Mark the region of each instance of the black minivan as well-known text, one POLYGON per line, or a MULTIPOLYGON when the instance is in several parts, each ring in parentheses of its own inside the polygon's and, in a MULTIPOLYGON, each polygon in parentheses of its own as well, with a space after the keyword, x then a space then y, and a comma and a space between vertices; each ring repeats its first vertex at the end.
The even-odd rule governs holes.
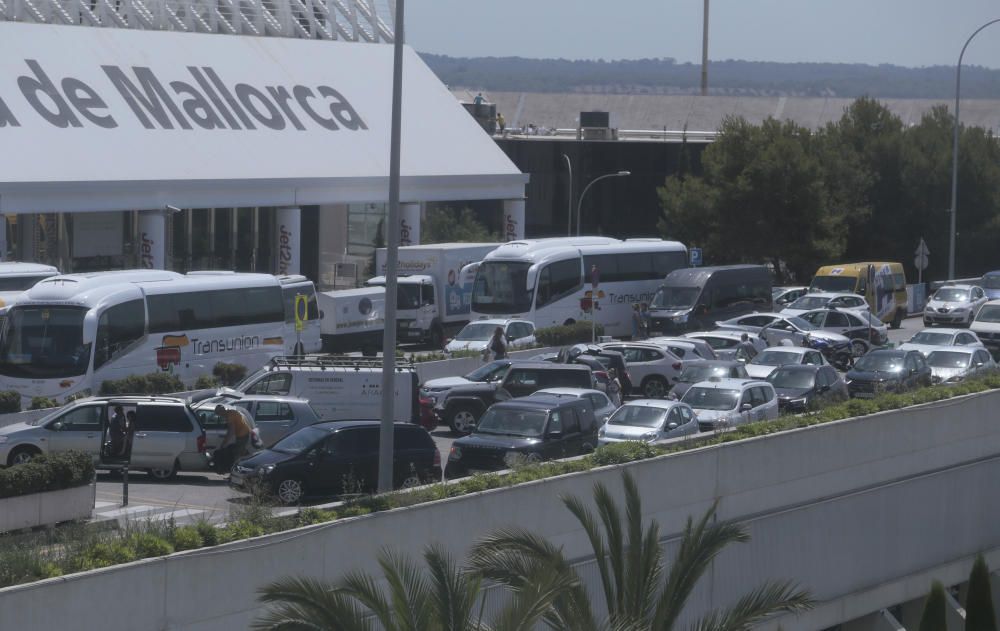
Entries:
POLYGON ((456 440, 453 444, 445 470, 445 477, 449 479, 469 475, 476 472, 504 470, 519 461, 528 463, 580 455, 593 451, 597 445, 598 424, 594 416, 592 405, 587 398, 566 398, 554 395, 534 395, 527 398, 510 400, 494 404, 484 413, 471 435, 456 440))
MULTIPOLYGON (((306 496, 324 496, 373 492, 377 489, 380 421, 335 421, 320 423, 305 427, 283 438, 269 448, 237 463, 231 471, 230 485, 241 491, 249 492, 256 488, 268 489, 284 504, 297 504, 306 496)), ((413 424, 397 422, 394 426, 394 488, 408 487, 441 480, 441 459, 433 439, 426 430, 413 424)))
POLYGON ((674 270, 667 275, 663 284, 656 292, 650 306, 650 334, 672 335, 687 331, 710 330, 716 321, 728 319, 756 311, 768 312, 772 310, 772 283, 769 270, 763 265, 731 265, 712 267, 686 268, 674 270))

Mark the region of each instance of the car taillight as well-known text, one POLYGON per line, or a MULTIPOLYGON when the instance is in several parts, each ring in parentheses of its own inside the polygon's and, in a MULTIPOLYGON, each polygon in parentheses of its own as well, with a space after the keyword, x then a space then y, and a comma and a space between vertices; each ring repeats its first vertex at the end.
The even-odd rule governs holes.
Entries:
POLYGON ((675 362, 671 365, 673 369, 679 371, 682 369, 682 363, 680 362, 675 362))
POLYGON ((437 466, 440 467, 441 465, 441 458, 440 453, 436 448, 434 451, 433 462, 433 466, 437 466))
POLYGON ((603 379, 608 379, 608 375, 606 371, 594 371, 594 376, 603 379))
POLYGON ((203 434, 197 437, 197 451, 200 453, 204 453, 206 449, 206 436, 203 434))
POLYGON ((428 398, 421 397, 420 399, 419 397, 419 404, 423 407, 430 408, 434 407, 432 401, 428 398))

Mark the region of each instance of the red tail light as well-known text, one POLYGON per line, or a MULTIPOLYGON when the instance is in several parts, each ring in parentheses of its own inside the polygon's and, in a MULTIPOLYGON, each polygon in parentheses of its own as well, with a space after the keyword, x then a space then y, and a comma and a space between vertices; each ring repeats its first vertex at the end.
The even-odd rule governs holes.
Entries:
POLYGON ((680 362, 675 362, 671 365, 673 369, 679 371, 682 369, 682 363, 680 362))
POLYGON ((608 379, 608 375, 606 371, 594 371, 594 376, 600 378, 604 379, 608 379))
POLYGON ((440 453, 436 448, 434 451, 433 464, 433 466, 441 467, 441 458, 440 453))
POLYGON ((206 436, 204 434, 197 436, 197 451, 200 453, 204 453, 206 450, 206 436))

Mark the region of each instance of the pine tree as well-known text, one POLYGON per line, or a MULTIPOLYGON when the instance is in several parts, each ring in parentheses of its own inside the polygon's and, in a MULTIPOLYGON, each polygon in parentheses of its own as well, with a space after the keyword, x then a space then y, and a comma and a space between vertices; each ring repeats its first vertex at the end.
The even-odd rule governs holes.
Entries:
POLYGON ((926 601, 919 625, 919 631, 946 631, 946 598, 943 585, 938 581, 934 581, 930 592, 926 601))
POLYGON ((970 574, 967 594, 965 627, 966 631, 997 631, 996 616, 992 600, 989 570, 982 555, 978 555, 975 561, 970 574))

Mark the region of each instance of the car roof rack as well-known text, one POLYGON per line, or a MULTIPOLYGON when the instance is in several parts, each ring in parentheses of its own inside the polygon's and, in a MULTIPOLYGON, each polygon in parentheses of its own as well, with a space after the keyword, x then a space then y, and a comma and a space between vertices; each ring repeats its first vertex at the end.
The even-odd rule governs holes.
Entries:
MULTIPOLYGON (((281 356, 272 358, 268 364, 269 370, 281 368, 313 368, 322 370, 331 369, 351 369, 358 370, 370 368, 382 368, 383 364, 381 359, 346 356, 328 355, 330 356, 281 356)), ((414 366, 412 359, 397 358, 396 372, 402 372, 406 370, 412 370, 414 366)))

